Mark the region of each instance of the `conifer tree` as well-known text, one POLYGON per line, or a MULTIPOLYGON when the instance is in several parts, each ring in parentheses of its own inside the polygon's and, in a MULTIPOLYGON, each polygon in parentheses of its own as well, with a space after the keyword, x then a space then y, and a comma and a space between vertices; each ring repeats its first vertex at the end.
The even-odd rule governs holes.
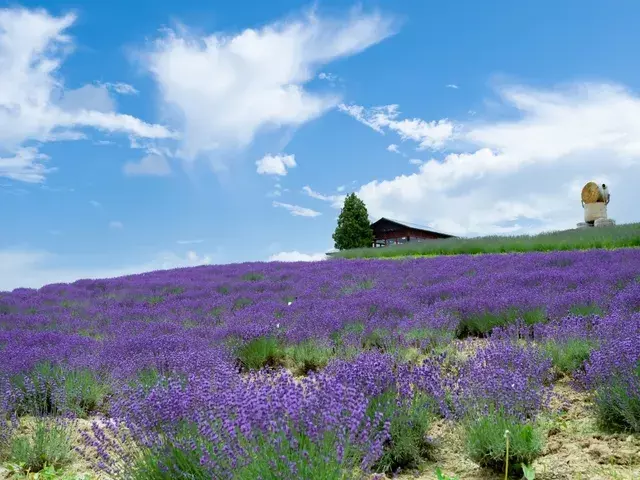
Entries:
POLYGON ((335 231, 333 237, 336 249, 341 250, 356 248, 371 247, 374 240, 373 230, 372 230, 366 206, 362 200, 355 195, 355 193, 351 193, 346 198, 342 209, 338 219, 338 223, 335 231))

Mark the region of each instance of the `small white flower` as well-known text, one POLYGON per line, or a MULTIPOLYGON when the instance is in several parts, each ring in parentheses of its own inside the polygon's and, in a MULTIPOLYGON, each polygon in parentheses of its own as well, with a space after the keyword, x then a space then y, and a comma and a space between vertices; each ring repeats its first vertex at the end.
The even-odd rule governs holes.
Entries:
POLYGON ((280 324, 278 322, 276 325, 276 328, 280 329, 278 328, 280 328, 280 324))
POLYGON ((292 303, 292 301, 289 301, 287 305, 290 306, 292 303))

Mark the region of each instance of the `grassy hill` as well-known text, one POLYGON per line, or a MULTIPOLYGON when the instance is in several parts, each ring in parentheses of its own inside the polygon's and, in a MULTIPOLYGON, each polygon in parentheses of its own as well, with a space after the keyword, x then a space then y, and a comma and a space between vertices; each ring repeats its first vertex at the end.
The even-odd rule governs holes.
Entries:
POLYGON ((416 256, 519 252, 584 250, 599 248, 605 248, 610 249, 640 246, 640 223, 632 223, 610 227, 570 230, 544 233, 536 235, 508 236, 491 236, 472 238, 459 238, 414 242, 383 248, 369 248, 348 250, 331 254, 335 258, 382 258, 416 256))

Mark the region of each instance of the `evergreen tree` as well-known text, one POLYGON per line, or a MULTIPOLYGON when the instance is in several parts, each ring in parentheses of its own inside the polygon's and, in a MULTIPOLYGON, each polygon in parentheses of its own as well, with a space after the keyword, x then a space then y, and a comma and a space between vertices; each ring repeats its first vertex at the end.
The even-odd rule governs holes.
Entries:
POLYGON ((342 210, 338 219, 338 223, 335 231, 333 237, 336 249, 341 250, 356 248, 371 247, 373 243, 374 239, 373 231, 370 223, 366 206, 362 200, 352 193, 346 197, 342 210))

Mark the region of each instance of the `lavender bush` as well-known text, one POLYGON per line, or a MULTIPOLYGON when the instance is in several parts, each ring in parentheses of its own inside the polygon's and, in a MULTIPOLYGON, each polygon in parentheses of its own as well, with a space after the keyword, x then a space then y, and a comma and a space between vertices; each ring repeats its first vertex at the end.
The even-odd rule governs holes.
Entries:
POLYGON ((551 361, 533 346, 521 345, 507 341, 494 341, 479 349, 464 365, 459 377, 452 385, 455 408, 459 416, 488 414, 499 410, 508 415, 526 420, 532 418, 549 403, 551 392, 551 361))
MULTIPOLYGON (((475 417, 481 423, 466 426, 477 433, 506 422, 516 431, 534 429, 537 415, 548 406, 555 371, 571 376, 575 383, 594 391, 604 422, 637 432, 638 365, 640 329, 640 250, 594 251, 446 257, 397 261, 343 260, 301 264, 257 263, 171 270, 105 280, 82 281, 0 293, 0 365, 2 416, 63 413, 97 418, 94 428, 86 437, 86 456, 113 478, 230 478, 238 474, 253 478, 309 478, 340 478, 371 470, 387 471, 419 464, 429 453, 428 429, 434 416, 465 421, 475 417)), ((536 455, 535 434, 521 455, 536 455)), ((13 435, 6 420, 0 431, 0 441, 13 435)), ((501 450, 496 443, 475 450, 501 450)))
MULTIPOLYGON (((131 393, 114 408, 118 420, 94 426, 93 435, 87 435, 87 442, 101 459, 103 469, 110 474, 138 478, 170 478, 156 475, 167 475, 176 478, 198 471, 205 478, 234 478, 235 472, 244 471, 269 479, 269 468, 280 478, 312 478, 298 476, 326 469, 344 474, 357 467, 366 471, 381 453, 389 428, 377 412, 371 417, 367 416, 369 401, 359 389, 348 386, 327 374, 312 375, 297 382, 289 373, 264 370, 241 379, 217 378, 210 383, 203 379, 194 378, 187 384, 172 380, 148 393, 141 390, 131 393), (162 465, 160 474, 149 471, 151 464, 162 465)), ((341 478, 332 475, 323 478, 341 478)))
POLYGON ((602 346, 592 352, 585 366, 585 374, 582 378, 583 384, 596 390, 595 402, 599 420, 603 428, 616 431, 631 431, 636 433, 640 432, 640 314, 636 313, 630 316, 622 315, 614 315, 609 319, 611 324, 604 324, 599 327, 602 337, 602 346))

